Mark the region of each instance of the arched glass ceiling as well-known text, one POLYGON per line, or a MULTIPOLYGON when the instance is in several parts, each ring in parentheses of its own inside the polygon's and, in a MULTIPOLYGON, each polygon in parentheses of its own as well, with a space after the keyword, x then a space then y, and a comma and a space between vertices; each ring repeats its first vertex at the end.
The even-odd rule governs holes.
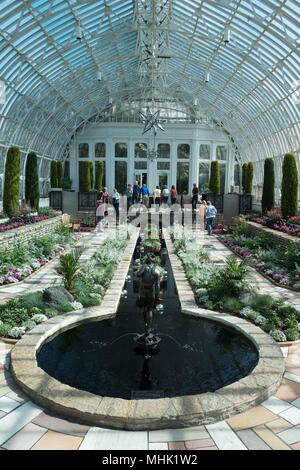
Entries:
MULTIPOLYGON (((145 5, 150 9, 151 0, 1 0, 0 5, 0 79, 6 83, 6 103, 0 106, 0 145, 18 144, 24 151, 35 150, 41 155, 57 158, 62 154, 62 149, 78 127, 101 113, 107 104, 109 95, 119 107, 125 101, 138 100, 145 95, 145 82, 142 78, 141 30, 137 19, 145 5), (82 40, 76 39, 75 29, 78 22, 82 29, 82 40), (100 69, 103 79, 97 82, 97 73, 100 69)), ((175 100, 189 106, 197 99, 202 112, 222 125, 236 143, 243 159, 261 160, 269 155, 280 155, 287 151, 300 149, 299 98, 300 62, 299 57, 300 35, 300 6, 298 0, 153 0, 159 11, 160 5, 168 9, 169 21, 164 23, 162 28, 167 39, 168 58, 163 59, 163 84, 160 91, 166 100, 175 100), (223 41, 225 27, 231 30, 231 41, 225 45, 223 41), (210 83, 204 83, 207 71, 210 75, 210 83)))

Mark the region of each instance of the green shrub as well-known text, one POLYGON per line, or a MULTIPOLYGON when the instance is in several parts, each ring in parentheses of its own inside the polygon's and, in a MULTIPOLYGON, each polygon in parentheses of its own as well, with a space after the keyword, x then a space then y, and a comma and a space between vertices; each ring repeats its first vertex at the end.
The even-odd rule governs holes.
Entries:
POLYGON ((39 210, 39 200, 40 196, 39 189, 39 180, 38 169, 37 156, 33 151, 27 155, 25 173, 25 195, 26 203, 33 209, 39 210))
POLYGON ((219 270, 215 277, 211 281, 210 287, 208 287, 210 299, 216 301, 224 297, 238 297, 244 292, 247 285, 249 281, 249 277, 250 269, 244 260, 240 262, 233 256, 227 258, 225 267, 219 270))
POLYGON ((24 334, 26 330, 24 326, 20 327, 16 326, 16 327, 11 328, 8 333, 8 336, 14 339, 20 339, 24 334))
POLYGON ((72 187, 72 180, 68 177, 64 177, 63 179, 62 188, 65 190, 70 190, 72 187))
POLYGON ((217 161, 212 161, 211 163, 211 167, 210 186, 210 190, 213 195, 216 195, 220 194, 220 169, 219 162, 217 161))
POLYGON ((102 189, 104 185, 104 163, 103 161, 100 161, 96 162, 95 184, 95 189, 98 190, 102 190, 102 189))
POLYGON ((251 194, 252 190, 253 179, 254 171, 254 166, 252 162, 249 162, 247 166, 246 178, 245 193, 251 194))
POLYGON ((287 338, 286 338, 285 334, 281 331, 277 329, 274 329, 269 332, 269 333, 272 338, 277 342, 285 342, 287 338))
POLYGON ((62 188, 63 182, 63 169, 61 160, 56 162, 57 168, 57 180, 58 188, 62 188))
POLYGON ((57 161, 53 160, 51 161, 50 172, 50 182, 51 188, 57 188, 58 186, 57 166, 57 161))
POLYGON ((95 188, 94 187, 94 173, 93 162, 91 161, 89 161, 89 165, 90 177, 90 181, 91 189, 95 188))
POLYGON ((91 191, 91 182, 90 165, 88 161, 84 161, 86 162, 80 162, 79 169, 79 188, 80 192, 87 192, 91 191))
POLYGON ((7 323, 0 323, 0 337, 5 337, 7 336, 10 329, 11 329, 11 325, 7 323))
POLYGON ((299 333, 297 328, 289 328, 285 330, 284 329, 285 336, 286 334, 286 339, 289 341, 295 341, 299 339, 299 333))
POLYGON ((273 158, 267 158, 264 163, 264 180, 263 185, 262 204, 262 208, 263 212, 269 211, 273 208, 275 200, 274 187, 275 183, 274 162, 273 158))
POLYGON ((23 327, 28 331, 34 328, 36 325, 35 321, 31 319, 30 319, 23 322, 22 327, 23 327))
POLYGON ((222 302, 223 308, 225 312, 238 312, 240 309, 242 305, 240 301, 236 298, 232 297, 224 297, 222 300, 222 302))
POLYGON ((243 163, 242 168, 242 189, 245 194, 246 191, 247 184, 247 180, 248 164, 247 163, 243 163))
POLYGON ((74 310, 72 305, 70 304, 72 303, 64 302, 66 303, 62 303, 57 306, 58 311, 61 313, 66 313, 70 312, 74 310))
POLYGON ((79 266, 79 261, 80 253, 76 249, 71 252, 60 256, 59 260, 59 264, 56 270, 63 278, 64 286, 68 291, 72 291, 74 287, 74 283, 75 279, 79 266))
POLYGON ((283 163, 282 172, 281 200, 281 209, 283 217, 294 216, 297 214, 298 206, 298 176, 296 160, 296 156, 292 152, 285 155, 283 163))
POLYGON ((20 170, 20 151, 18 147, 13 146, 8 149, 6 160, 5 169, 4 183, 3 198, 3 210, 10 218, 18 210, 19 206, 19 192, 20 170))

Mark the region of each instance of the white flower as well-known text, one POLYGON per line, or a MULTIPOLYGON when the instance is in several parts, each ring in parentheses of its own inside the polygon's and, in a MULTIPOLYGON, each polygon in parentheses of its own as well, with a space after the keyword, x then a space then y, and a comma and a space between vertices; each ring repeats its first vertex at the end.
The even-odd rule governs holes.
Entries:
POLYGON ((74 310, 79 310, 83 308, 83 305, 79 302, 75 301, 71 303, 72 306, 74 310))

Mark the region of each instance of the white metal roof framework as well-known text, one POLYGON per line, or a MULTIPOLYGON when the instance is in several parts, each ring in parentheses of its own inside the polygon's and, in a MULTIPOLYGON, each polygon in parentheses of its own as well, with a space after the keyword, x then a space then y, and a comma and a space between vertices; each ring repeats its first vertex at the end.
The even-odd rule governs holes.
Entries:
POLYGON ((192 110, 196 100, 202 113, 221 125, 235 142, 243 160, 261 161, 268 156, 279 156, 290 150, 300 151, 300 62, 299 57, 300 35, 300 5, 299 0, 38 0, 0 0, 0 80, 6 84, 6 104, 0 104, 0 145, 6 147, 12 144, 19 145, 25 152, 32 150, 47 158, 62 158, 63 149, 76 130, 87 122, 102 115, 110 96, 119 109, 124 104, 159 99, 162 107, 164 100, 192 110), (224 30, 230 28, 231 38, 230 43, 224 44, 224 30), (155 10, 155 25, 151 20, 151 8, 155 10), (209 83, 204 83, 208 72, 210 76, 209 83), (100 70, 102 81, 96 79, 100 70), (76 39, 76 33, 82 36, 81 40, 76 39))

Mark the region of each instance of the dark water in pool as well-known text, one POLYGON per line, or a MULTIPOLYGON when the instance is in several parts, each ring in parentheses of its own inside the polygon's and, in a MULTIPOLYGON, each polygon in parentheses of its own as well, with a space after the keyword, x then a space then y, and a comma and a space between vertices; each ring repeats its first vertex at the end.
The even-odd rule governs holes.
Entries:
POLYGON ((154 325, 155 331, 159 333, 162 339, 159 345, 159 350, 148 359, 139 351, 133 339, 135 334, 144 332, 142 314, 135 305, 138 287, 133 278, 131 265, 129 273, 133 280, 127 283, 128 298, 121 300, 116 319, 89 323, 82 326, 76 327, 57 336, 44 345, 38 355, 38 365, 53 377, 61 382, 96 394, 127 399, 136 398, 156 398, 189 395, 213 391, 236 381, 249 374, 257 364, 258 354, 252 343, 246 338, 235 331, 213 321, 198 319, 181 314, 171 269, 167 259, 166 268, 168 274, 167 281, 163 283, 161 297, 165 308, 163 315, 155 314, 154 325))

